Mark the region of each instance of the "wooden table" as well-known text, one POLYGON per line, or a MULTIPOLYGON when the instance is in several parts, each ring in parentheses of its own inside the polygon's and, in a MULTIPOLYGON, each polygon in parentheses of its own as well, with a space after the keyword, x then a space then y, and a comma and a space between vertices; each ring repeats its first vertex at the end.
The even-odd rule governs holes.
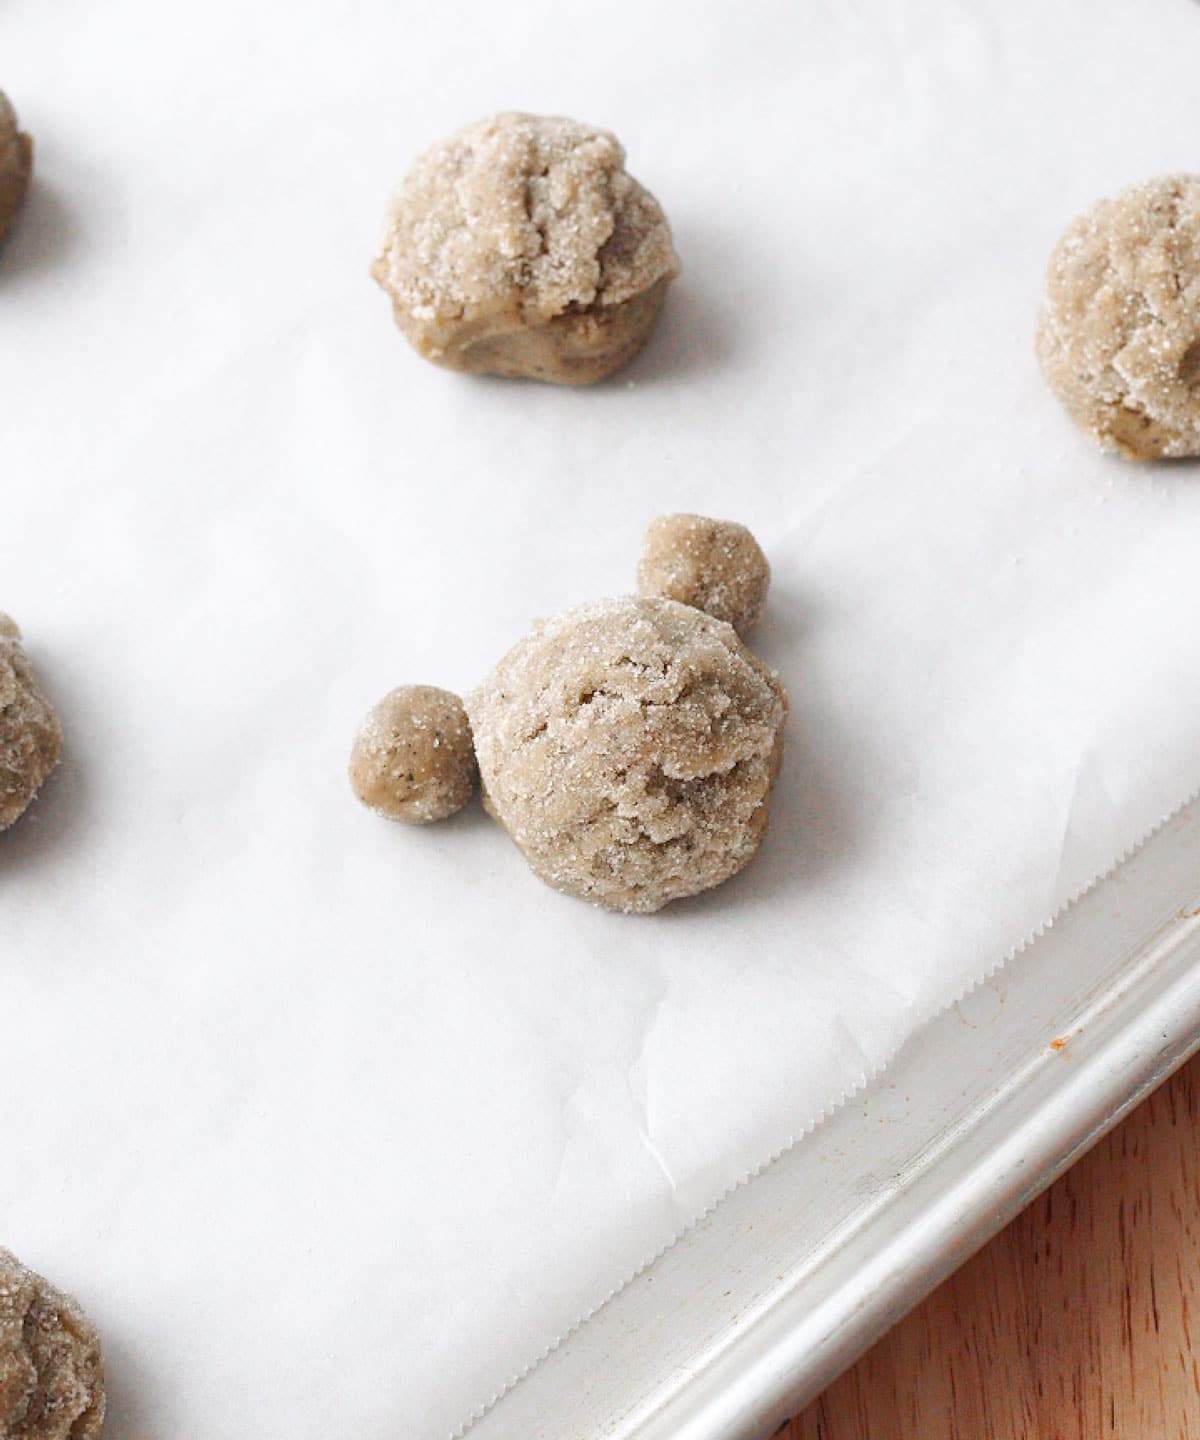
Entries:
POLYGON ((1200 1433, 1200 1063, 1196 1057, 781 1432, 781 1440, 1150 1440, 1196 1440, 1200 1433))

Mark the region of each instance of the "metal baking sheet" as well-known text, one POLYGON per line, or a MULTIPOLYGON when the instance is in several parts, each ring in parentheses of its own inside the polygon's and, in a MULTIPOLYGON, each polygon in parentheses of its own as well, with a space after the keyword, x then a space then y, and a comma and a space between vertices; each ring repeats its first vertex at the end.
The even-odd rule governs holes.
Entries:
POLYGON ((479 1440, 741 1440, 768 1433, 818 1391, 994 1233, 1197 1048, 1200 1038, 1200 799, 1194 797, 1137 849, 973 990, 930 1022, 881 1074, 798 1142, 736 1188, 456 1434, 479 1440))

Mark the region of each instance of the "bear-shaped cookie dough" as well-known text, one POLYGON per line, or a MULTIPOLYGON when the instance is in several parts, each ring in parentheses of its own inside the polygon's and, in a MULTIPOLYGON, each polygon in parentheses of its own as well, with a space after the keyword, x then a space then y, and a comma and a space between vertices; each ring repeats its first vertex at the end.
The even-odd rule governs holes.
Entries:
MULTIPOLYGON (((445 692, 413 686, 394 692, 371 714, 355 746, 350 779, 358 796, 382 813, 403 819, 434 820, 466 804, 478 769, 486 809, 504 826, 537 875, 550 886, 614 910, 644 914, 722 883, 752 859, 768 826, 771 791, 782 760, 788 697, 779 676, 749 650, 730 623, 702 607, 719 605, 744 625, 759 616, 770 573, 763 552, 745 528, 690 515, 666 517, 652 525, 654 575, 685 577, 692 604, 659 593, 624 596, 584 605, 535 624, 463 703, 445 692), (447 746, 431 744, 433 734, 451 738, 447 746)), ((643 592, 651 582, 644 557, 641 578, 643 592)))

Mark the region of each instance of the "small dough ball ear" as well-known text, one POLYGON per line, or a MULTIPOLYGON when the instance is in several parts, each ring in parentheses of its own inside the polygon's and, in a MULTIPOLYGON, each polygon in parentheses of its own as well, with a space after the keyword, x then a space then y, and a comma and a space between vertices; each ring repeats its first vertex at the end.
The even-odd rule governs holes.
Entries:
POLYGON ((42 785, 61 760, 63 731, 53 707, 39 689, 34 671, 20 642, 20 630, 7 614, 0 613, 0 832, 14 824, 30 806, 42 785))
POLYGON ((9 1440, 99 1440, 106 1407, 103 1361, 97 1332, 75 1302, 24 1266, 8 1251, 0 1248, 0 1435, 9 1440))
POLYGON ((424 824, 446 818, 465 806, 473 793, 477 772, 471 727, 460 697, 432 686, 403 686, 389 693, 367 714, 354 743, 348 768, 352 789, 363 803, 384 817, 412 824, 424 824))
POLYGON ((16 113, 7 97, 0 90, 0 242, 4 239, 24 201, 32 176, 33 146, 31 138, 19 130, 16 113))
POLYGON ((640 596, 672 599, 694 607, 733 625, 743 635, 757 623, 764 609, 770 582, 770 567, 765 554, 749 530, 741 524, 690 514, 673 514, 654 519, 646 531, 638 573, 638 588, 640 596))
POLYGON ((1037 354, 1045 379, 1076 425, 1103 448, 1135 460, 1200 456, 1200 175, 1174 175, 1147 181, 1094 204, 1067 228, 1050 259, 1037 338, 1037 354))

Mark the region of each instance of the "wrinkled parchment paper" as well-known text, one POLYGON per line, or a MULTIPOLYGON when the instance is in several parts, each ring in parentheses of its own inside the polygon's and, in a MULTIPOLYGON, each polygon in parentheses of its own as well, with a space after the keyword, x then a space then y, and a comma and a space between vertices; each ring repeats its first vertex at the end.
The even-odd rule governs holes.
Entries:
POLYGON ((787 1143, 1200 780, 1200 470, 1107 460, 1073 432, 1037 377, 1030 347, 1042 270, 1057 233, 1086 202, 1147 174, 1200 167, 1200 6, 1185 0, 1056 4, 851 3, 437 5, 10 0, 0 14, 0 78, 38 142, 37 191, 0 267, 0 605, 15 614, 66 726, 70 757, 32 815, 0 841, 0 1240, 82 1299, 108 1342, 114 1440, 442 1437, 732 1182, 787 1143), (760 649, 789 682, 795 707, 772 831, 759 861, 735 883, 652 919, 609 916, 544 889, 480 809, 421 834, 375 820, 352 801, 343 770, 360 713, 406 679, 467 689, 539 614, 630 588, 644 522, 674 508, 738 517, 761 536, 776 573, 760 649), (417 149, 467 119, 506 106, 572 114, 615 128, 672 219, 685 267, 650 350, 617 381, 588 392, 454 377, 415 359, 366 273, 387 191, 417 149))

